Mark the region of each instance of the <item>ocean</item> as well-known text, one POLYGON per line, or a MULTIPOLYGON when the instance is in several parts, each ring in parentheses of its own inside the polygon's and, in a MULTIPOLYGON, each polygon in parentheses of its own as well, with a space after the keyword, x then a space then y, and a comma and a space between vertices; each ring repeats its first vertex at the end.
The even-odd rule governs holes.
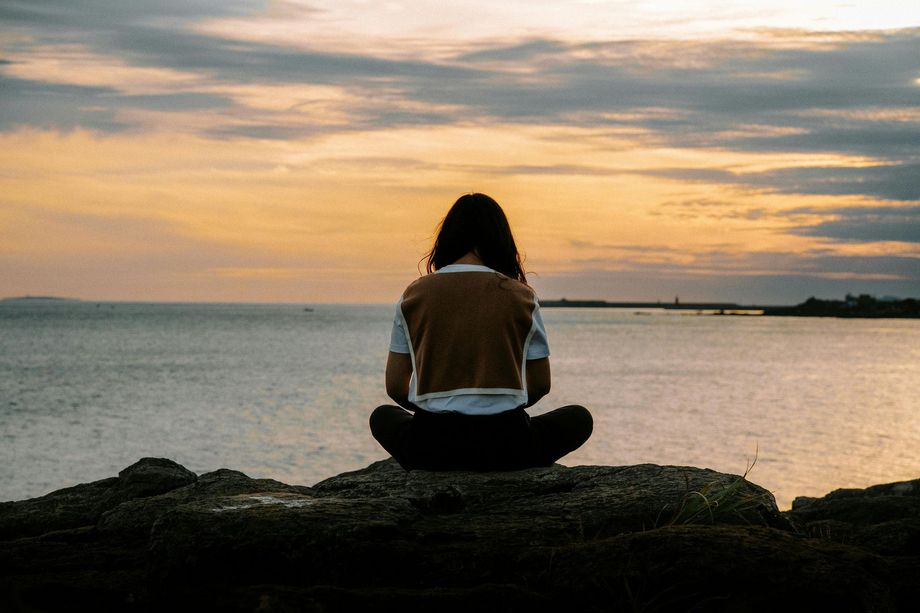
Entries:
MULTIPOLYGON (((49 303, 0 302, 0 500, 23 499, 82 482, 109 477, 144 456, 168 457, 199 473, 227 466, 253 476, 307 485, 387 456, 368 433, 367 418, 373 408, 388 401, 382 385, 393 305, 294 305, 53 302, 49 303)), ((833 489, 920 478, 920 320, 860 320, 713 316, 650 310, 548 309, 543 311, 552 353, 553 391, 530 411, 536 414, 571 402, 586 405, 595 417, 595 433, 585 446, 562 460, 565 465, 649 463, 698 466, 741 475, 773 492, 781 509, 788 508, 795 495, 821 496, 833 489)))

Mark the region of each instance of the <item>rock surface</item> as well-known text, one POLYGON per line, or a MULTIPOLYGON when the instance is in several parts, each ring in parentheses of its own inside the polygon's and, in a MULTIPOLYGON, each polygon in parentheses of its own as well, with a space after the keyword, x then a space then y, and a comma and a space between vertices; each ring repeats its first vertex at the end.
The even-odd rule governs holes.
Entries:
POLYGON ((821 498, 796 497, 788 517, 807 533, 842 543, 850 544, 884 555, 920 557, 920 479, 909 481, 874 486, 864 489, 839 489, 821 498))
POLYGON ((822 499, 798 499, 791 512, 779 513, 770 493, 742 478, 699 468, 648 465, 555 467, 511 472, 488 473, 404 471, 390 459, 307 487, 254 479, 227 468, 199 476, 168 460, 145 458, 113 478, 61 490, 40 498, 0 504, 0 610, 73 609, 163 610, 192 608, 243 611, 462 610, 505 611, 684 610, 745 611, 811 608, 845 611, 912 611, 920 592, 920 481, 833 492, 822 499))

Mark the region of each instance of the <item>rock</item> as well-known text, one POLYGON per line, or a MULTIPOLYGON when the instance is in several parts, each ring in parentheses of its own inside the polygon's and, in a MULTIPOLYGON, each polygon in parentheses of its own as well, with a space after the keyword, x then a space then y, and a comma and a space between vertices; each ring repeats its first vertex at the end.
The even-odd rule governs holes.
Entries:
POLYGON ((308 493, 311 489, 301 486, 292 486, 268 479, 252 479, 240 472, 226 469, 221 469, 200 475, 195 482, 152 498, 129 500, 103 513, 98 520, 98 528, 101 532, 123 536, 141 536, 146 538, 155 521, 167 512, 181 505, 203 499, 245 494, 285 492, 308 493))
POLYGON ((920 556, 920 479, 909 481, 878 485, 863 489, 839 489, 821 498, 796 498, 788 515, 804 532, 843 543, 851 543, 868 550, 887 555, 920 556))
POLYGON ((262 610, 349 611, 355 610, 538 611, 622 609, 749 611, 808 608, 847 611, 906 611, 919 597, 916 581, 920 558, 900 531, 912 527, 914 488, 895 484, 797 502, 795 510, 781 515, 768 491, 737 476, 697 468, 653 465, 554 467, 493 473, 403 471, 392 459, 306 487, 250 478, 226 468, 197 477, 170 461, 145 459, 113 478, 60 491, 38 499, 0 505, 0 588, 13 610, 70 608, 262 610), (822 533, 818 525, 848 530, 846 540, 822 533))
POLYGON ((195 473, 168 459, 156 458, 144 458, 121 471, 118 476, 117 488, 119 492, 119 501, 146 497, 164 493, 191 483, 197 480, 195 473))
POLYGON ((134 464, 121 471, 117 478, 110 478, 59 490, 38 498, 22 501, 0 503, 0 540, 41 534, 59 530, 95 525, 104 512, 132 499, 155 496, 195 482, 197 478, 195 474, 171 460, 158 458, 143 458, 134 464))
POLYGON ((521 471, 486 473, 403 471, 394 463, 386 460, 362 470, 337 476, 316 484, 313 489, 317 494, 353 498, 399 497, 408 500, 418 509, 428 515, 458 513, 529 518, 534 522, 554 522, 567 525, 544 530, 536 527, 533 532, 551 534, 574 530, 594 536, 646 529, 677 523, 728 523, 765 525, 792 530, 788 522, 777 510, 774 498, 768 491, 738 477, 700 468, 646 465, 620 467, 594 466, 536 468, 521 471))

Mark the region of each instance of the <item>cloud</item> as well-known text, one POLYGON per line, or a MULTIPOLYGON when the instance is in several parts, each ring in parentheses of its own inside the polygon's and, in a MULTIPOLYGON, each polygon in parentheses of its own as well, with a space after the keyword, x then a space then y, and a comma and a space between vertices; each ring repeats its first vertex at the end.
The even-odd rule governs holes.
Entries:
POLYGON ((98 31, 122 28, 127 24, 146 23, 152 25, 176 24, 204 17, 244 15, 266 7, 267 1, 244 0, 200 0, 192 3, 182 0, 133 0, 129 2, 113 2, 109 0, 44 0, 37 2, 30 0, 5 0, 0 7, 0 19, 13 26, 39 28, 50 34, 64 34, 79 31, 98 31))
MULTIPOLYGON (((232 91, 244 85, 339 85, 359 91, 363 104, 354 108, 360 128, 446 123, 446 110, 421 100, 407 99, 400 110, 394 103, 394 85, 408 80, 433 86, 454 79, 470 79, 482 73, 476 69, 414 60, 394 60, 367 55, 290 48, 279 45, 241 41, 197 32, 194 26, 204 18, 246 14, 265 8, 265 2, 200 3, 192 8, 181 2, 110 3, 85 1, 40 3, 12 2, 0 6, 0 22, 21 33, 17 43, 9 45, 0 64, 0 75, 37 85, 28 92, 3 87, 4 103, 8 97, 47 94, 39 85, 43 83, 49 88, 72 83, 73 72, 88 73, 96 62, 105 87, 69 90, 71 106, 105 109, 110 117, 118 117, 121 111, 141 108, 180 112, 226 107, 232 91), (131 66, 148 81, 158 73, 172 77, 171 92, 143 96, 131 95, 131 66), (124 73, 121 82, 108 80, 102 68, 114 68, 124 73), (29 60, 39 52, 46 61, 40 64, 29 60)), ((312 131, 278 111, 272 117, 264 109, 251 107, 238 100, 223 128, 205 130, 212 135, 269 135, 273 138, 297 138, 312 131)), ((70 128, 78 125, 102 131, 123 129, 125 119, 106 123, 91 115, 81 122, 79 117, 56 108, 53 113, 17 113, 16 122, 8 121, 3 126, 24 124, 70 128)), ((453 121, 458 108, 451 107, 453 121)))
MULTIPOLYGON (((798 209, 791 210, 788 214, 815 213, 833 217, 833 219, 795 228, 791 232, 802 235, 822 237, 847 242, 868 242, 893 241, 911 243, 920 243, 920 206, 882 207, 845 207, 828 210, 798 209)), ((920 270, 920 261, 912 264, 920 270)))
MULTIPOLYGON (((723 277, 727 276, 770 277, 782 275, 802 275, 817 278, 830 278, 875 281, 885 280, 911 284, 920 284, 920 255, 910 251, 881 254, 852 253, 839 248, 816 248, 799 251, 783 250, 748 250, 735 245, 718 245, 702 248, 677 248, 667 245, 600 244, 588 241, 572 241, 571 245, 578 251, 587 253, 587 257, 578 256, 569 261, 572 271, 604 271, 612 273, 641 273, 653 277, 723 277)), ((868 209, 864 215, 874 215, 868 209)), ((884 216, 888 211, 876 211, 884 216)))
MULTIPOLYGON (((723 249, 684 253, 686 258, 676 258, 674 251, 663 247, 656 257, 635 259, 587 258, 576 260, 569 271, 538 274, 533 277, 536 290, 543 298, 571 298, 622 300, 670 300, 678 294, 682 301, 703 300, 721 300, 747 304, 796 304, 811 296, 840 299, 848 292, 920 297, 920 257, 907 255, 848 255, 829 253, 824 250, 811 250, 803 253, 783 251, 745 253, 723 249)), ((655 256, 656 246, 646 250, 648 256, 655 256)))
POLYGON ((221 108, 229 106, 232 102, 228 97, 202 92, 188 92, 186 93, 150 95, 133 95, 113 96, 116 106, 128 106, 134 108, 165 111, 183 112, 181 111, 221 108))
MULTIPOLYGON (((36 44, 71 44, 139 66, 196 74, 202 82, 175 86, 185 93, 198 92, 203 84, 324 84, 359 89, 368 103, 362 114, 378 129, 413 123, 480 120, 573 125, 626 125, 646 130, 646 139, 676 146, 726 147, 755 150, 830 151, 867 154, 882 159, 899 160, 916 149, 920 120, 895 125, 869 119, 848 120, 815 114, 814 110, 916 109, 919 66, 916 51, 920 34, 916 29, 859 35, 798 33, 779 40, 766 36, 747 41, 636 40, 578 43, 542 38, 491 45, 479 43, 440 60, 389 59, 369 53, 344 53, 331 49, 312 49, 230 38, 196 28, 202 22, 221 18, 255 16, 266 10, 267 2, 112 2, 47 2, 6 2, 0 9, 0 19, 33 40, 11 46, 14 53, 25 53, 36 44), (451 107, 450 114, 376 112, 376 101, 396 94, 416 107, 451 107), (753 124, 764 128, 754 134, 747 128, 753 124)), ((276 138, 289 126, 293 138, 303 131, 279 117, 276 138)), ((233 111, 236 118, 252 111, 242 105, 233 111)), ((112 101, 114 108, 131 101, 112 101)))
POLYGON ((22 125, 67 129, 85 127, 105 132, 116 132, 126 129, 127 125, 116 118, 115 110, 109 107, 100 107, 98 101, 101 97, 115 93, 112 89, 105 87, 92 87, 34 81, 5 77, 0 73, 0 129, 11 129, 22 125))
MULTIPOLYGON (((525 78, 474 84, 467 96, 481 101, 481 107, 498 115, 516 117, 527 115, 542 117, 556 113, 583 111, 619 111, 663 106, 684 111, 684 119, 642 123, 647 127, 676 128, 703 136, 733 124, 748 123, 751 117, 779 120, 789 119, 790 112, 820 108, 863 108, 867 106, 913 107, 916 103, 918 62, 916 56, 917 32, 908 31, 876 37, 818 45, 804 35, 797 49, 776 48, 768 41, 739 42, 651 41, 618 41, 565 46, 549 39, 478 52, 459 59, 518 58, 522 68, 529 68, 525 78)), ((432 94, 461 96, 468 83, 460 83, 432 94)))
POLYGON ((840 276, 858 278, 899 279, 916 283, 920 283, 920 257, 900 256, 831 256, 827 255, 807 259, 803 272, 827 276, 840 276))
POLYGON ((846 153, 852 155, 866 155, 883 160, 896 160, 915 155, 920 137, 920 122, 887 122, 867 120, 857 120, 847 127, 829 122, 793 116, 788 117, 788 125, 797 127, 795 134, 738 136, 724 135, 719 144, 741 150, 754 151, 825 152, 846 153))
POLYGON ((920 201, 920 164, 911 160, 900 163, 854 166, 816 166, 790 167, 761 172, 736 172, 731 170, 715 168, 664 168, 641 171, 637 173, 684 181, 739 185, 786 194, 862 195, 893 201, 920 201))
POLYGON ((122 55, 138 65, 167 67, 206 74, 212 79, 234 83, 266 83, 355 84, 355 80, 371 80, 362 84, 366 86, 376 82, 386 85, 389 80, 410 79, 420 83, 443 82, 458 78, 467 79, 480 75, 481 71, 462 67, 407 60, 394 60, 364 55, 294 49, 261 43, 238 41, 184 31, 165 32, 145 27, 133 27, 120 30, 114 34, 109 42, 122 55))
POLYGON ((818 237, 841 243, 868 243, 887 242, 920 243, 920 205, 833 206, 817 207, 812 206, 774 209, 763 207, 738 208, 736 204, 705 200, 684 202, 676 201, 664 203, 661 211, 654 214, 672 218, 699 219, 745 219, 763 222, 777 221, 783 222, 781 231, 796 235, 818 237), (795 225, 789 227, 789 222, 795 225))
POLYGON ((628 252, 661 254, 666 253, 675 253, 680 251, 676 248, 663 245, 647 245, 625 244, 600 244, 593 241, 588 241, 576 239, 569 239, 568 244, 577 249, 596 249, 628 252))
MULTIPOLYGON (((239 21, 265 14, 271 3, 241 0, 188 3, 182 1, 14 0, 0 5, 0 24, 14 32, 0 60, 0 130, 26 125, 64 129, 83 127, 102 132, 181 128, 219 139, 293 140, 339 132, 382 131, 409 126, 520 124, 610 131, 619 139, 596 147, 623 147, 626 137, 634 147, 831 155, 859 163, 802 167, 791 156, 788 167, 748 173, 730 167, 623 170, 584 158, 565 163, 482 164, 481 174, 603 176, 634 172, 681 181, 736 185, 778 194, 852 196, 895 203, 920 201, 920 115, 917 111, 920 30, 852 33, 765 32, 746 40, 618 40, 581 42, 543 37, 456 45, 455 53, 401 60, 377 54, 243 39, 200 26, 229 17, 239 21), (253 93, 260 88, 283 93, 284 104, 270 105, 253 93), (144 77, 146 91, 128 88, 132 69, 144 77), (93 66, 118 69, 122 79, 103 78, 104 70, 87 70, 93 66), (90 82, 65 81, 75 65, 90 82), (197 114, 201 120, 179 122, 179 118, 197 114), (28 62, 31 55, 42 55, 44 62, 28 62), (160 74, 166 86, 154 88, 160 74)), ((916 240, 915 221, 829 213, 830 218, 790 232, 840 241, 916 240)), ((769 213, 752 208, 731 215, 760 219, 769 213)), ((323 13, 310 9, 301 19, 321 19, 323 13)))
POLYGON ((907 162, 905 163, 858 167, 813 167, 780 169, 763 174, 755 178, 755 182, 786 193, 844 195, 867 195, 894 201, 920 201, 920 162, 907 162))
POLYGON ((570 46, 558 41, 543 39, 537 39, 511 45, 487 48, 463 53, 456 57, 456 60, 465 63, 519 62, 524 61, 531 62, 538 57, 568 53, 570 46))

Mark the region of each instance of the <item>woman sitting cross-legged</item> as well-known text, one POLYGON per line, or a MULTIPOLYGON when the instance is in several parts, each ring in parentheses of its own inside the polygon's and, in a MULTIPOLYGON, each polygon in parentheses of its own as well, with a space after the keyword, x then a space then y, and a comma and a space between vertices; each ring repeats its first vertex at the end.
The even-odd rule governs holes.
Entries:
POLYGON ((583 406, 569 405, 532 418, 525 410, 550 391, 549 347, 536 296, 528 284, 507 218, 498 203, 484 194, 467 194, 458 199, 443 220, 427 262, 428 273, 407 287, 396 309, 386 370, 386 392, 399 406, 385 405, 377 408, 369 418, 372 435, 405 469, 446 470, 509 470, 549 465, 586 442, 594 427, 590 413, 583 406))

